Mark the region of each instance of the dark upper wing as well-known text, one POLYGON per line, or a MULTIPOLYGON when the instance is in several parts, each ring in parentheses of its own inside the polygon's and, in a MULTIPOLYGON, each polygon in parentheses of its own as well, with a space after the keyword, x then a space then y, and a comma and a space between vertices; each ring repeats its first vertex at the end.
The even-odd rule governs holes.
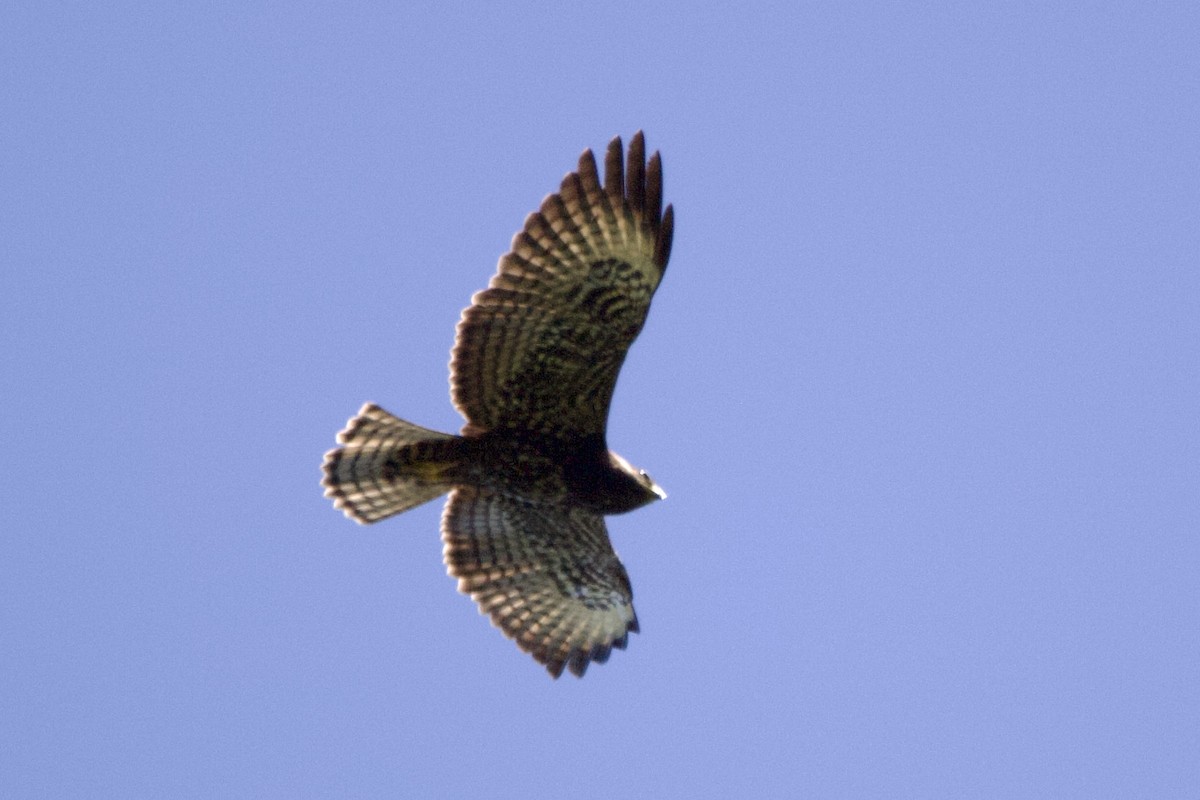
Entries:
POLYGON ((657 152, 645 163, 643 135, 636 133, 624 158, 620 138, 613 139, 606 152, 604 186, 600 184, 595 159, 589 149, 582 154, 577 172, 566 175, 558 193, 549 195, 525 223, 486 289, 476 294, 461 319, 451 361, 452 398, 468 422, 463 432, 510 428, 572 436, 603 434, 617 374, 630 345, 640 331, 668 261, 673 231, 673 209, 662 210, 662 169, 657 152))
POLYGON ((628 575, 610 544, 603 518, 583 509, 533 505, 474 487, 457 487, 451 494, 442 518, 444 557, 449 573, 459 579, 459 590, 472 596, 494 624, 558 678, 564 668, 581 677, 591 661, 604 663, 614 647, 624 649, 629 632, 638 630, 628 575))

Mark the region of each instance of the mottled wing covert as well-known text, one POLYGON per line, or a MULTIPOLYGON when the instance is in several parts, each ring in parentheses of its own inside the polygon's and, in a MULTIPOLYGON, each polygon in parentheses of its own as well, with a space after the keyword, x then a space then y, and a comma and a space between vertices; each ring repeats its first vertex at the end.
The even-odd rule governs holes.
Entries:
POLYGON ((451 494, 441 521, 447 571, 459 580, 459 591, 470 594, 496 625, 557 678, 565 668, 582 677, 590 661, 606 662, 613 648, 624 649, 630 631, 638 631, 629 579, 609 540, 603 518, 580 508, 535 505, 482 489, 458 487, 451 494))
POLYGON ((628 349, 640 331, 668 261, 673 231, 673 208, 662 211, 662 168, 657 152, 646 162, 643 136, 639 131, 632 139, 626 160, 619 137, 611 141, 606 154, 603 186, 591 150, 582 153, 577 171, 566 175, 558 193, 547 196, 539 210, 528 217, 486 290, 477 293, 460 321, 451 363, 452 400, 468 421, 464 433, 505 428, 575 437, 603 434, 616 378, 628 349))

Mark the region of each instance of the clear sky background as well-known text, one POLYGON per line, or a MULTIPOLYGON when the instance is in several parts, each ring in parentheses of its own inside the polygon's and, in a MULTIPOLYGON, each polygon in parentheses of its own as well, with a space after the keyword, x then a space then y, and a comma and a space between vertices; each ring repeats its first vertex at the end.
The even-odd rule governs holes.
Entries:
POLYGON ((3 382, 0 589, 0 795, 7 797, 788 797, 1195 797, 1200 778, 1200 18, 1195 3, 665 4, 236 4, 14 3, 0 19, 0 378, 3 382), (669 500, 609 522, 633 581, 643 633, 583 679, 552 680, 457 593, 441 562, 437 503, 367 529, 335 512, 319 487, 321 457, 347 419, 368 399, 423 425, 456 431, 460 421, 447 399, 447 357, 459 311, 487 281, 523 219, 575 164, 581 150, 642 129, 661 154, 677 224, 672 264, 618 385, 609 442, 668 489, 669 500))

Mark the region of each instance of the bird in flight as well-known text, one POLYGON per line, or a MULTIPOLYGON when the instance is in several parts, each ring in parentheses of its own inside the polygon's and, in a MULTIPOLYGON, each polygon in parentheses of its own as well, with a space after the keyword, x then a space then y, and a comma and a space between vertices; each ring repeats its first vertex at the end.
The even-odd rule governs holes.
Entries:
POLYGON ((640 331, 669 259, 673 230, 673 207, 662 208, 662 165, 657 152, 646 161, 644 138, 639 130, 625 151, 618 136, 605 152, 603 184, 592 151, 584 150, 577 166, 525 221, 486 289, 476 293, 460 318, 450 364, 451 400, 467 421, 458 435, 421 428, 368 402, 337 436, 339 446, 325 454, 323 486, 336 507, 361 524, 373 523, 449 493, 440 523, 447 571, 501 630, 557 678, 565 668, 581 677, 591 661, 602 663, 639 628, 629 578, 609 540, 604 516, 627 512, 666 496, 650 477, 607 448, 606 425, 614 387, 628 349, 640 331))

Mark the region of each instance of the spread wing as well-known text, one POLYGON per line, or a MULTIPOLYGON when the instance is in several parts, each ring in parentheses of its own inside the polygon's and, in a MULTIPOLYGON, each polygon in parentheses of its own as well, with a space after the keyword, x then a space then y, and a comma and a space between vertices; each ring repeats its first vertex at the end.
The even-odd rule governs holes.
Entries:
POLYGON ((625 649, 629 631, 639 631, 628 576, 611 545, 602 517, 581 509, 531 504, 473 487, 459 487, 452 491, 441 521, 445 561, 450 574, 459 579, 459 590, 470 595, 497 626, 557 678, 565 667, 581 677, 591 661, 605 663, 613 648, 625 649))
POLYGON ((467 420, 464 434, 504 428, 579 437, 603 434, 617 376, 628 349, 640 331, 668 261, 673 231, 673 209, 662 210, 662 168, 657 152, 645 163, 643 135, 639 131, 632 139, 626 160, 619 136, 607 147, 603 187, 590 149, 582 153, 577 171, 566 175, 558 193, 547 196, 540 209, 527 218, 486 289, 476 294, 461 318, 450 364, 453 402, 467 420))

